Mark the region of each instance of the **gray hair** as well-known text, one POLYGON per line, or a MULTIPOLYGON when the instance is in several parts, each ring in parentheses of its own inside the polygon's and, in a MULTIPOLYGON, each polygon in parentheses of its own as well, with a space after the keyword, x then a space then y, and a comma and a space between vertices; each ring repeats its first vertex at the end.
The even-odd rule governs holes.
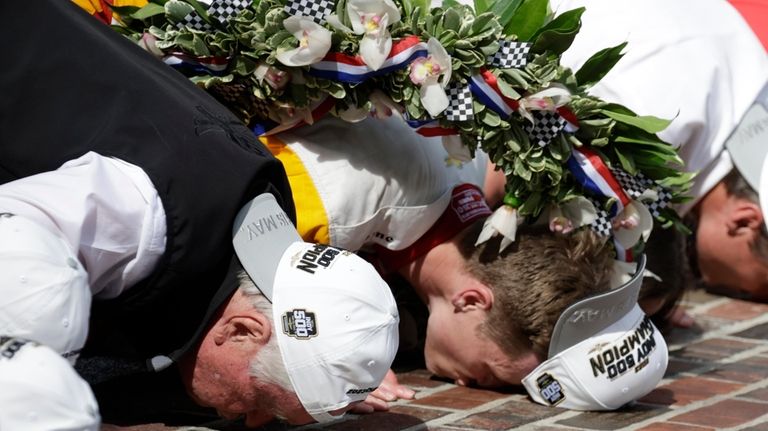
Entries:
POLYGON ((239 287, 250 300, 255 309, 268 318, 273 328, 273 332, 268 341, 259 351, 254 357, 251 362, 251 376, 255 377, 263 383, 274 384, 290 392, 295 392, 282 359, 275 333, 276 330, 275 323, 272 317, 272 304, 258 289, 245 271, 239 271, 238 275, 239 287))

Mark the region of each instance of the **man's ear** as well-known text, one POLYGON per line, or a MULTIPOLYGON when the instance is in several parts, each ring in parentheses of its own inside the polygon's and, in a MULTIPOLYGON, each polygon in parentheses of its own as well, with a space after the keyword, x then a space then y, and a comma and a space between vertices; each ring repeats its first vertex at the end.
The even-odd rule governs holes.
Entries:
POLYGON ((760 230, 764 223, 764 216, 758 204, 745 199, 739 199, 730 212, 727 219, 728 227, 728 233, 733 236, 744 234, 751 234, 760 230))
POLYGON ((255 311, 246 315, 236 315, 226 319, 222 319, 214 325, 213 332, 213 340, 217 345, 221 345, 227 342, 240 343, 252 343, 258 345, 263 345, 268 342, 272 332, 271 323, 269 319, 263 314, 255 311))
POLYGON ((478 309, 487 311, 491 309, 493 304, 493 293, 490 288, 478 282, 477 284, 462 290, 455 294, 452 298, 452 303, 456 312, 461 312, 470 311, 478 309))

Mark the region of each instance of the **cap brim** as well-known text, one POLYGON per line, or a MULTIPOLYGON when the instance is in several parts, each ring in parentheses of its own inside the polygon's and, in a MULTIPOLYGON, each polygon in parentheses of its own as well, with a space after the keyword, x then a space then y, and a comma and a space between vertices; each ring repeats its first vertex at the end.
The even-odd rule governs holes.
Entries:
POLYGON ((599 333, 618 321, 628 313, 637 302, 645 268, 646 260, 645 255, 641 255, 637 262, 637 270, 631 279, 623 285, 604 293, 586 298, 568 307, 560 316, 554 327, 549 348, 548 357, 551 358, 573 346, 599 333))
POLYGON ((279 263, 286 249, 292 244, 302 240, 291 220, 279 205, 272 194, 265 193, 256 197, 243 207, 236 216, 233 228, 233 243, 236 254, 243 267, 255 284, 268 300, 273 301, 274 295, 274 282, 279 263))
MULTIPOLYGON (((759 192, 763 202, 761 190, 766 190, 765 186, 768 181, 765 177, 766 165, 766 157, 768 153, 768 83, 767 83, 742 118, 726 141, 725 146, 735 167, 753 189, 759 192)), ((763 203, 763 212, 767 206, 763 203)))

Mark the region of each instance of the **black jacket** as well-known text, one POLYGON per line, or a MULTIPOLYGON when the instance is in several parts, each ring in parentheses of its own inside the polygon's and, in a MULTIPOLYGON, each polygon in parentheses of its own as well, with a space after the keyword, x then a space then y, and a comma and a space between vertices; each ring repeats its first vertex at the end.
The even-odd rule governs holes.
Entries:
POLYGON ((258 194, 268 191, 276 195, 284 210, 295 220, 295 214, 287 180, 280 162, 273 158, 248 128, 203 90, 67 0, 27 0, 15 2, 0 2, 0 39, 5 47, 0 73, 0 183, 51 170, 89 151, 119 158, 143 168, 158 191, 167 215, 167 246, 161 262, 151 276, 115 300, 94 302, 90 334, 83 356, 105 356, 144 360, 156 355, 168 354, 190 343, 210 312, 236 289, 233 280, 223 284, 233 253, 231 241, 232 222, 241 206, 258 194))

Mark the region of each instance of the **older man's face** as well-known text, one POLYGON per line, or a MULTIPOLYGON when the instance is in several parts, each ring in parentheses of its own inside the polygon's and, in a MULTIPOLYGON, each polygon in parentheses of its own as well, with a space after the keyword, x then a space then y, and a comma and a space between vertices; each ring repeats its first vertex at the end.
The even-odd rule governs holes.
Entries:
POLYGON ((697 230, 696 249, 699 270, 704 283, 717 289, 745 295, 750 299, 758 301, 768 301, 768 266, 756 256, 750 247, 750 241, 744 238, 730 234, 723 228, 700 225, 697 230))

